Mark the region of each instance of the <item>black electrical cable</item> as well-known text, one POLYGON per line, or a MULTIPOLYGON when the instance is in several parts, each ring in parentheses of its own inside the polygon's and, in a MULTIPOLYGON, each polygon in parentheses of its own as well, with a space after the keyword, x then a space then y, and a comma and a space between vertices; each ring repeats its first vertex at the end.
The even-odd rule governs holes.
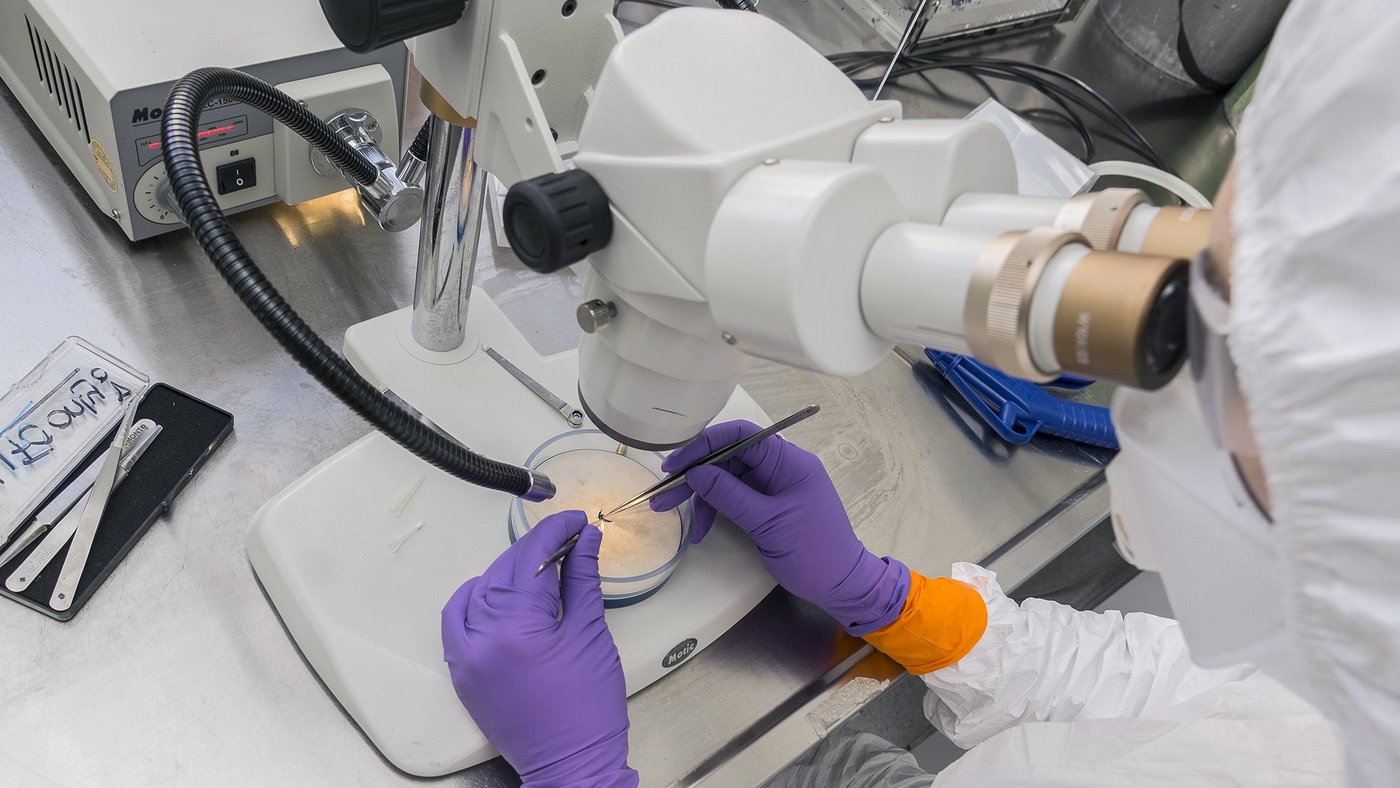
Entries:
MULTIPOLYGON (((998 78, 1025 84, 1063 107, 1062 101, 1056 101, 1057 98, 1073 103, 1087 110, 1106 123, 1132 136, 1135 142, 1129 147, 1155 164, 1162 164, 1159 157, 1150 145, 1124 117, 1106 112, 1065 87, 1042 77, 1030 69, 1022 71, 1021 67, 1035 64, 1018 64, 1014 61, 980 60, 937 60, 917 61, 901 74, 934 69, 946 69, 968 74, 989 75, 993 70, 998 78)), ((1101 99, 1113 112, 1117 112, 1105 99, 1101 99)), ((1081 86, 1092 92, 1086 84, 1081 86)), ((1070 111, 1078 119, 1078 113, 1070 111)))
MULTIPOLYGON (((668 9, 679 8, 696 7, 688 3, 678 2, 672 0, 614 0, 614 11, 623 4, 632 3, 657 7, 668 9)), ((757 0, 716 0, 716 4, 725 9, 732 10, 743 10, 757 13, 757 0)))
POLYGON ((1043 118, 1069 128, 1080 136, 1084 151, 1081 161, 1090 162, 1096 154, 1096 144, 1093 134, 1089 132, 1082 119, 1076 113, 1047 108, 1028 108, 1018 113, 1028 119, 1043 118))
MULTIPOLYGON (((1072 123, 1064 119, 1059 111, 1046 108, 1028 108, 1019 113, 1028 118, 1041 117, 1072 127, 1072 123)), ((1138 152, 1133 142, 1118 134, 1101 129, 1097 129, 1092 132, 1096 140, 1107 141, 1132 151, 1138 152)), ((1145 159, 1149 157, 1145 155, 1141 156, 1145 159)))
MULTIPOLYGON (((1072 127, 1080 138, 1084 153, 1083 160, 1087 162, 1095 156, 1095 146, 1092 135, 1087 125, 1079 114, 1069 107, 1068 102, 1054 91, 1046 88, 1045 83, 1033 81, 1028 83, 1034 87, 1049 100, 1060 108, 1066 118, 1070 120, 1072 127)), ((973 67, 969 69, 964 73, 974 73, 994 79, 1017 80, 1015 75, 995 69, 984 69, 973 67)))
POLYGON ((1125 133, 1134 142, 1133 149, 1156 166, 1169 172, 1171 168, 1152 144, 1121 111, 1099 92, 1078 78, 1058 70, 1030 63, 992 59, 988 62, 1008 68, 1025 70, 1029 79, 1037 79, 1038 83, 1050 86, 1068 100, 1080 106, 1111 126, 1125 133), (1037 75, 1058 78, 1081 91, 1083 95, 1046 79, 1040 79, 1037 75))
POLYGON ((233 233, 205 178, 196 135, 201 111, 211 99, 226 97, 266 113, 311 143, 343 172, 363 184, 372 183, 379 172, 374 165, 334 134, 327 125, 295 100, 260 79, 226 68, 203 68, 190 73, 176 83, 165 104, 161 133, 162 151, 170 183, 186 224, 225 280, 258 320, 300 364, 331 392, 382 432, 427 462, 471 483, 520 496, 532 489, 532 476, 526 469, 485 458, 439 434, 377 390, 311 330, 266 279, 233 233))
POLYGON ((628 3, 635 3, 639 6, 653 6, 659 8, 689 8, 686 3, 674 3, 670 0, 616 0, 613 4, 613 13, 616 13, 617 9, 628 3))
MULTIPOLYGON (((1034 63, 994 58, 971 58, 967 61, 998 65, 1009 68, 1026 70, 1062 80, 1079 89, 1107 112, 1108 116, 1101 114, 1091 105, 1076 97, 1072 99, 1088 110, 1097 114, 1103 119, 1117 126, 1140 144, 1149 153, 1157 166, 1165 170, 1169 168, 1155 148, 1113 103, 1086 82, 1079 78, 1060 70, 1034 63)), ((1074 96, 1072 92, 1066 96, 1074 96)))
MULTIPOLYGON (((896 71, 896 77, 915 72, 928 83, 925 73, 935 65, 970 76, 995 98, 994 94, 974 71, 970 71, 970 64, 985 64, 1012 71, 1009 80, 1028 85, 1039 92, 1052 91, 1072 104, 1080 106, 1107 125, 1131 137, 1129 141, 1099 129, 1097 134, 1125 147, 1160 168, 1170 170, 1152 145, 1117 109, 1108 99, 1078 78, 1038 64, 996 59, 933 59, 915 56, 910 59, 913 64, 902 71, 896 71), (1069 84, 1056 84, 1039 76, 1036 70, 1043 70, 1069 84), (1084 91, 1093 102, 1088 102, 1070 88, 1084 91)), ((843 52, 829 58, 857 83, 866 87, 875 84, 875 77, 864 80, 854 76, 862 70, 885 66, 889 59, 888 52, 843 52)), ((1070 124, 1076 127, 1082 122, 1078 112, 1070 112, 1076 120, 1070 124)), ((1020 115, 1029 115, 1025 110, 1020 115)))
MULTIPOLYGON (((1027 85, 1064 110, 1066 102, 1079 107, 1127 138, 1123 140, 1113 135, 1100 134, 1117 142, 1163 170, 1171 172, 1170 166, 1146 137, 1104 96, 1086 82, 1063 71, 1033 63, 989 57, 934 55, 908 55, 900 59, 902 68, 895 69, 894 78, 916 73, 927 81, 925 72, 932 70, 952 70, 981 81, 981 77, 990 77, 1027 85)), ((858 51, 833 54, 828 58, 859 86, 869 88, 878 82, 876 78, 860 78, 859 73, 872 68, 883 68, 888 62, 889 52, 858 51)), ((1083 143, 1087 126, 1079 113, 1071 109, 1064 113, 1083 143)), ((1092 140, 1085 147, 1092 148, 1092 140)))
POLYGON ((614 9, 626 3, 632 3, 657 7, 668 9, 690 7, 688 4, 666 0, 617 0, 614 4, 614 9))
MULTIPOLYGON (((969 65, 928 64, 909 67, 903 70, 896 70, 891 76, 896 77, 916 73, 921 74, 927 70, 945 69, 954 70, 974 78, 987 78, 1011 81, 1028 85, 1038 90, 1045 98, 1058 106, 1060 110, 1056 115, 1065 119, 1078 136, 1084 151, 1082 159, 1087 161, 1093 158, 1096 149, 1092 134, 1081 116, 1069 106, 1061 91, 1040 80, 994 68, 969 65)), ((994 95, 990 89, 983 84, 989 95, 994 95)), ((858 80, 857 84, 865 83, 865 80, 858 80)))

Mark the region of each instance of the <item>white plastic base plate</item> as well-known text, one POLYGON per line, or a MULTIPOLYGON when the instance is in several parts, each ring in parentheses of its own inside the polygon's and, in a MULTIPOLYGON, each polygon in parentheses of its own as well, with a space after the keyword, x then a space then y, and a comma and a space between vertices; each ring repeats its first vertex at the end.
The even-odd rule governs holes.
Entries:
MULTIPOLYGON (((253 568, 302 652, 334 695, 388 760, 411 775, 435 776, 463 769, 496 755, 453 693, 440 642, 440 608, 460 584, 479 573, 508 546, 507 512, 511 497, 467 484, 429 466, 375 431, 325 461, 268 502, 254 517, 247 548, 253 568)), ((351 327, 346 338, 347 357, 371 380, 394 391, 475 450, 504 461, 521 462, 544 440, 569 428, 562 418, 480 350, 450 363, 428 363, 406 349, 410 311, 406 309, 351 327)), ((605 614, 621 655, 630 696, 685 662, 665 665, 693 639, 692 655, 720 636, 769 592, 774 585, 745 536, 729 523, 721 522, 701 545, 692 546, 667 584, 652 598, 605 614)), ((477 290, 471 300, 471 334, 567 400, 576 403, 577 361, 573 351, 542 359, 483 292, 477 290)), ((720 416, 767 423, 765 413, 740 389, 720 416)))

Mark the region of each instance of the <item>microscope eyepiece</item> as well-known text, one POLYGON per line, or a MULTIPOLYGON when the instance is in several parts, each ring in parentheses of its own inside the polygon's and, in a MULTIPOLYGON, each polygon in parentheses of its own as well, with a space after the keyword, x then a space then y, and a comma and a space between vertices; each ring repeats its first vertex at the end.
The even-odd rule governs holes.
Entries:
POLYGON ((1145 368, 1141 377, 1154 381, 1161 380, 1164 384, 1182 364, 1186 351, 1185 330, 1189 296, 1187 267, 1179 265, 1173 268, 1162 283, 1149 312, 1144 330, 1143 353, 1145 368))
POLYGON ((1084 235, 1064 230, 1042 228, 1006 233, 985 244, 972 271, 963 314, 965 337, 974 356, 1012 375, 1043 382, 1065 372, 1103 379, 1151 391, 1168 383, 1184 361, 1187 296, 1187 263, 1181 259, 1091 249, 1084 235))

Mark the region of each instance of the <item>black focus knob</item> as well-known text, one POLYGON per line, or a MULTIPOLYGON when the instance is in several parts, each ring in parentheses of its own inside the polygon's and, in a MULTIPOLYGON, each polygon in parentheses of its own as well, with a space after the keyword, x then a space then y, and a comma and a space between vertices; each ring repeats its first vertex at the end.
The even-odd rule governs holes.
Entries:
POLYGON ((612 233, 612 222, 608 198, 596 180, 586 172, 577 169, 559 173, 553 173, 518 182, 509 189, 503 205, 503 222, 510 245, 518 257, 530 268, 541 273, 553 272, 579 261, 608 244, 612 233))
POLYGON ((459 20, 465 10, 466 0, 320 0, 324 15, 340 41, 349 49, 359 54, 419 35, 450 26, 459 20))

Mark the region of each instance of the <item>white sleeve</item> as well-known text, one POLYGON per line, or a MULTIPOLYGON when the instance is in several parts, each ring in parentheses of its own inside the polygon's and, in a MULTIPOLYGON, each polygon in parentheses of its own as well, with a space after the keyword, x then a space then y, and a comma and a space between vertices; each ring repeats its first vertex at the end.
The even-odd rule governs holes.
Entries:
POLYGON ((930 691, 925 700, 925 715, 954 743, 967 749, 1020 722, 1131 718, 1181 702, 1221 684, 1241 679, 1255 672, 1253 665, 1207 670, 1194 666, 1176 621, 1141 613, 1083 612, 1058 603, 1031 598, 1019 605, 1004 595, 993 573, 974 564, 955 563, 951 576, 976 588, 988 605, 988 626, 978 644, 956 664, 922 676, 930 691))

